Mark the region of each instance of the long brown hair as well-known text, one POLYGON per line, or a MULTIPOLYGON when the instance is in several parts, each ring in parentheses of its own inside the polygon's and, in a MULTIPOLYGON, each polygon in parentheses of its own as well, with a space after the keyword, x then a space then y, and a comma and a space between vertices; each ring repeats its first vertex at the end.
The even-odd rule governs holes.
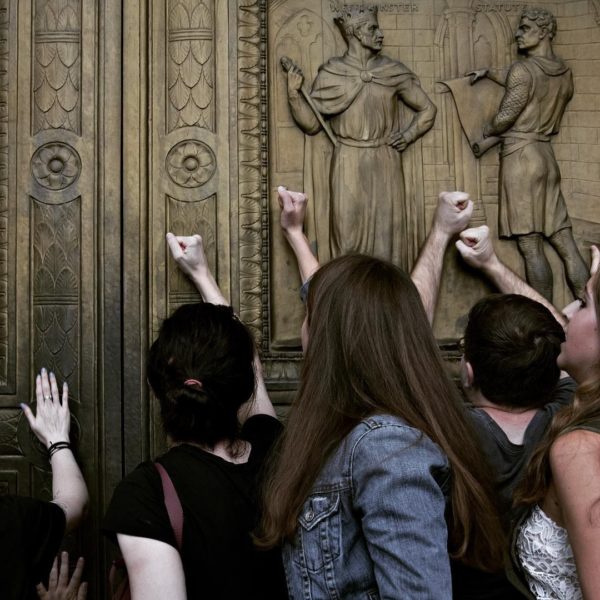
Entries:
POLYGON ((298 396, 292 407, 277 459, 265 493, 265 507, 259 544, 270 547, 294 536, 299 512, 325 462, 346 435, 364 418, 373 414, 391 414, 401 417, 407 424, 420 430, 441 447, 448 457, 452 470, 449 546, 452 555, 475 567, 493 571, 500 566, 503 536, 483 458, 474 440, 475 435, 467 425, 458 392, 446 372, 417 291, 409 277, 394 265, 364 255, 347 255, 333 260, 321 268, 312 279, 308 296, 309 338, 298 396))
MULTIPOLYGON (((546 495, 552 479, 549 456, 551 446, 558 437, 571 430, 591 421, 600 420, 600 364, 596 364, 595 372, 587 379, 579 383, 574 402, 561 410, 555 415, 545 437, 533 453, 526 472, 515 492, 514 505, 530 506, 542 502, 546 495)), ((597 273, 592 280, 592 293, 594 301, 597 321, 600 327, 600 277, 597 273)))

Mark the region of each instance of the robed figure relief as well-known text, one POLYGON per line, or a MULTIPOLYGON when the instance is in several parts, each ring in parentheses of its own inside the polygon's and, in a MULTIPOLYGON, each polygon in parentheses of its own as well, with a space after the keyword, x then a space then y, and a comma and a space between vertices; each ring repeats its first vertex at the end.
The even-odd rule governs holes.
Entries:
POLYGON ((553 51, 552 42, 557 30, 556 18, 546 9, 536 8, 523 11, 515 36, 518 50, 522 57, 506 70, 486 69, 472 73, 475 92, 480 78, 486 77, 504 86, 504 93, 496 114, 483 128, 483 139, 474 145, 476 149, 490 147, 489 140, 497 137, 501 141, 499 207, 499 237, 514 239, 524 260, 528 282, 548 299, 552 301, 553 279, 552 270, 544 252, 544 239, 549 242, 563 261, 568 285, 576 296, 582 295, 589 273, 575 242, 567 209, 560 185, 561 175, 551 144, 552 138, 557 134, 566 106, 574 94, 572 71, 553 51))
POLYGON ((329 180, 330 204, 329 242, 331 255, 336 256, 353 251, 377 256, 390 260, 406 269, 410 268, 410 236, 417 234, 408 230, 407 217, 412 199, 406 197, 401 154, 408 146, 431 128, 435 119, 436 107, 420 86, 417 76, 403 64, 381 53, 384 36, 378 24, 377 6, 346 5, 338 9, 335 21, 348 47, 345 55, 332 58, 320 67, 310 90, 306 89, 301 68, 285 58, 282 63, 287 72, 287 89, 289 105, 294 121, 309 136, 324 130, 333 146, 329 180), (399 101, 415 112, 409 125, 400 123, 399 101))

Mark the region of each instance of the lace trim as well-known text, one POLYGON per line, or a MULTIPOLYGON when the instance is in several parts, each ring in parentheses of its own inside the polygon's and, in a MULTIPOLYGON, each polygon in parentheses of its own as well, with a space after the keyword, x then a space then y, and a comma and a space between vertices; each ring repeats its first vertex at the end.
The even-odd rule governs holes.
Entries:
POLYGON ((530 590, 538 600, 582 600, 582 595, 576 571, 575 561, 566 530, 558 525, 544 513, 540 507, 536 505, 520 530, 517 539, 517 550, 530 590))

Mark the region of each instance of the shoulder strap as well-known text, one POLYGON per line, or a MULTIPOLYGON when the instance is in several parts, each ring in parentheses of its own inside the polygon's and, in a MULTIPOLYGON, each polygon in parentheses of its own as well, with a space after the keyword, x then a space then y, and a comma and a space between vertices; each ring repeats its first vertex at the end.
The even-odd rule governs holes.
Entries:
POLYGON ((156 462, 154 464, 160 475, 162 483, 165 507, 166 507, 169 519, 176 541, 179 551, 182 549, 183 529, 183 518, 184 518, 182 506, 172 481, 164 467, 160 463, 156 462))

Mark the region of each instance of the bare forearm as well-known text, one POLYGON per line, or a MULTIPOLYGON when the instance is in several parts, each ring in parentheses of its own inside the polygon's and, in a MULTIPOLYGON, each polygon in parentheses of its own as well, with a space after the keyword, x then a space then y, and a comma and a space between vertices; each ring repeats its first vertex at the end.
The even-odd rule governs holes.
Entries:
POLYGON ((250 417, 257 414, 265 414, 271 416, 276 417, 276 413, 269 396, 264 379, 263 374, 262 365, 258 354, 255 355, 255 371, 256 385, 255 392, 250 400, 241 406, 238 412, 238 419, 241 425, 250 417))
POLYGON ((434 318, 443 267, 444 254, 451 237, 449 234, 434 226, 431 231, 420 253, 417 261, 411 273, 411 278, 420 295, 428 319, 431 325, 434 318))
POLYGON ((74 529, 80 522, 86 512, 89 499, 88 490, 78 465, 70 449, 61 449, 53 454, 51 461, 53 502, 59 505, 65 511, 67 532, 74 529))
POLYGON ((562 326, 566 326, 566 320, 562 314, 549 302, 540 294, 503 263, 495 256, 480 269, 501 292, 506 294, 510 293, 522 295, 538 302, 548 308, 555 318, 562 326))
POLYGON ((311 249, 307 238, 301 231, 289 232, 283 232, 295 255, 302 283, 305 283, 319 268, 319 263, 317 259, 314 255, 311 249))
POLYGON ((220 305, 224 305, 229 306, 230 303, 225 298, 222 293, 211 272, 207 270, 208 271, 200 271, 190 275, 190 278, 205 302, 220 305))

